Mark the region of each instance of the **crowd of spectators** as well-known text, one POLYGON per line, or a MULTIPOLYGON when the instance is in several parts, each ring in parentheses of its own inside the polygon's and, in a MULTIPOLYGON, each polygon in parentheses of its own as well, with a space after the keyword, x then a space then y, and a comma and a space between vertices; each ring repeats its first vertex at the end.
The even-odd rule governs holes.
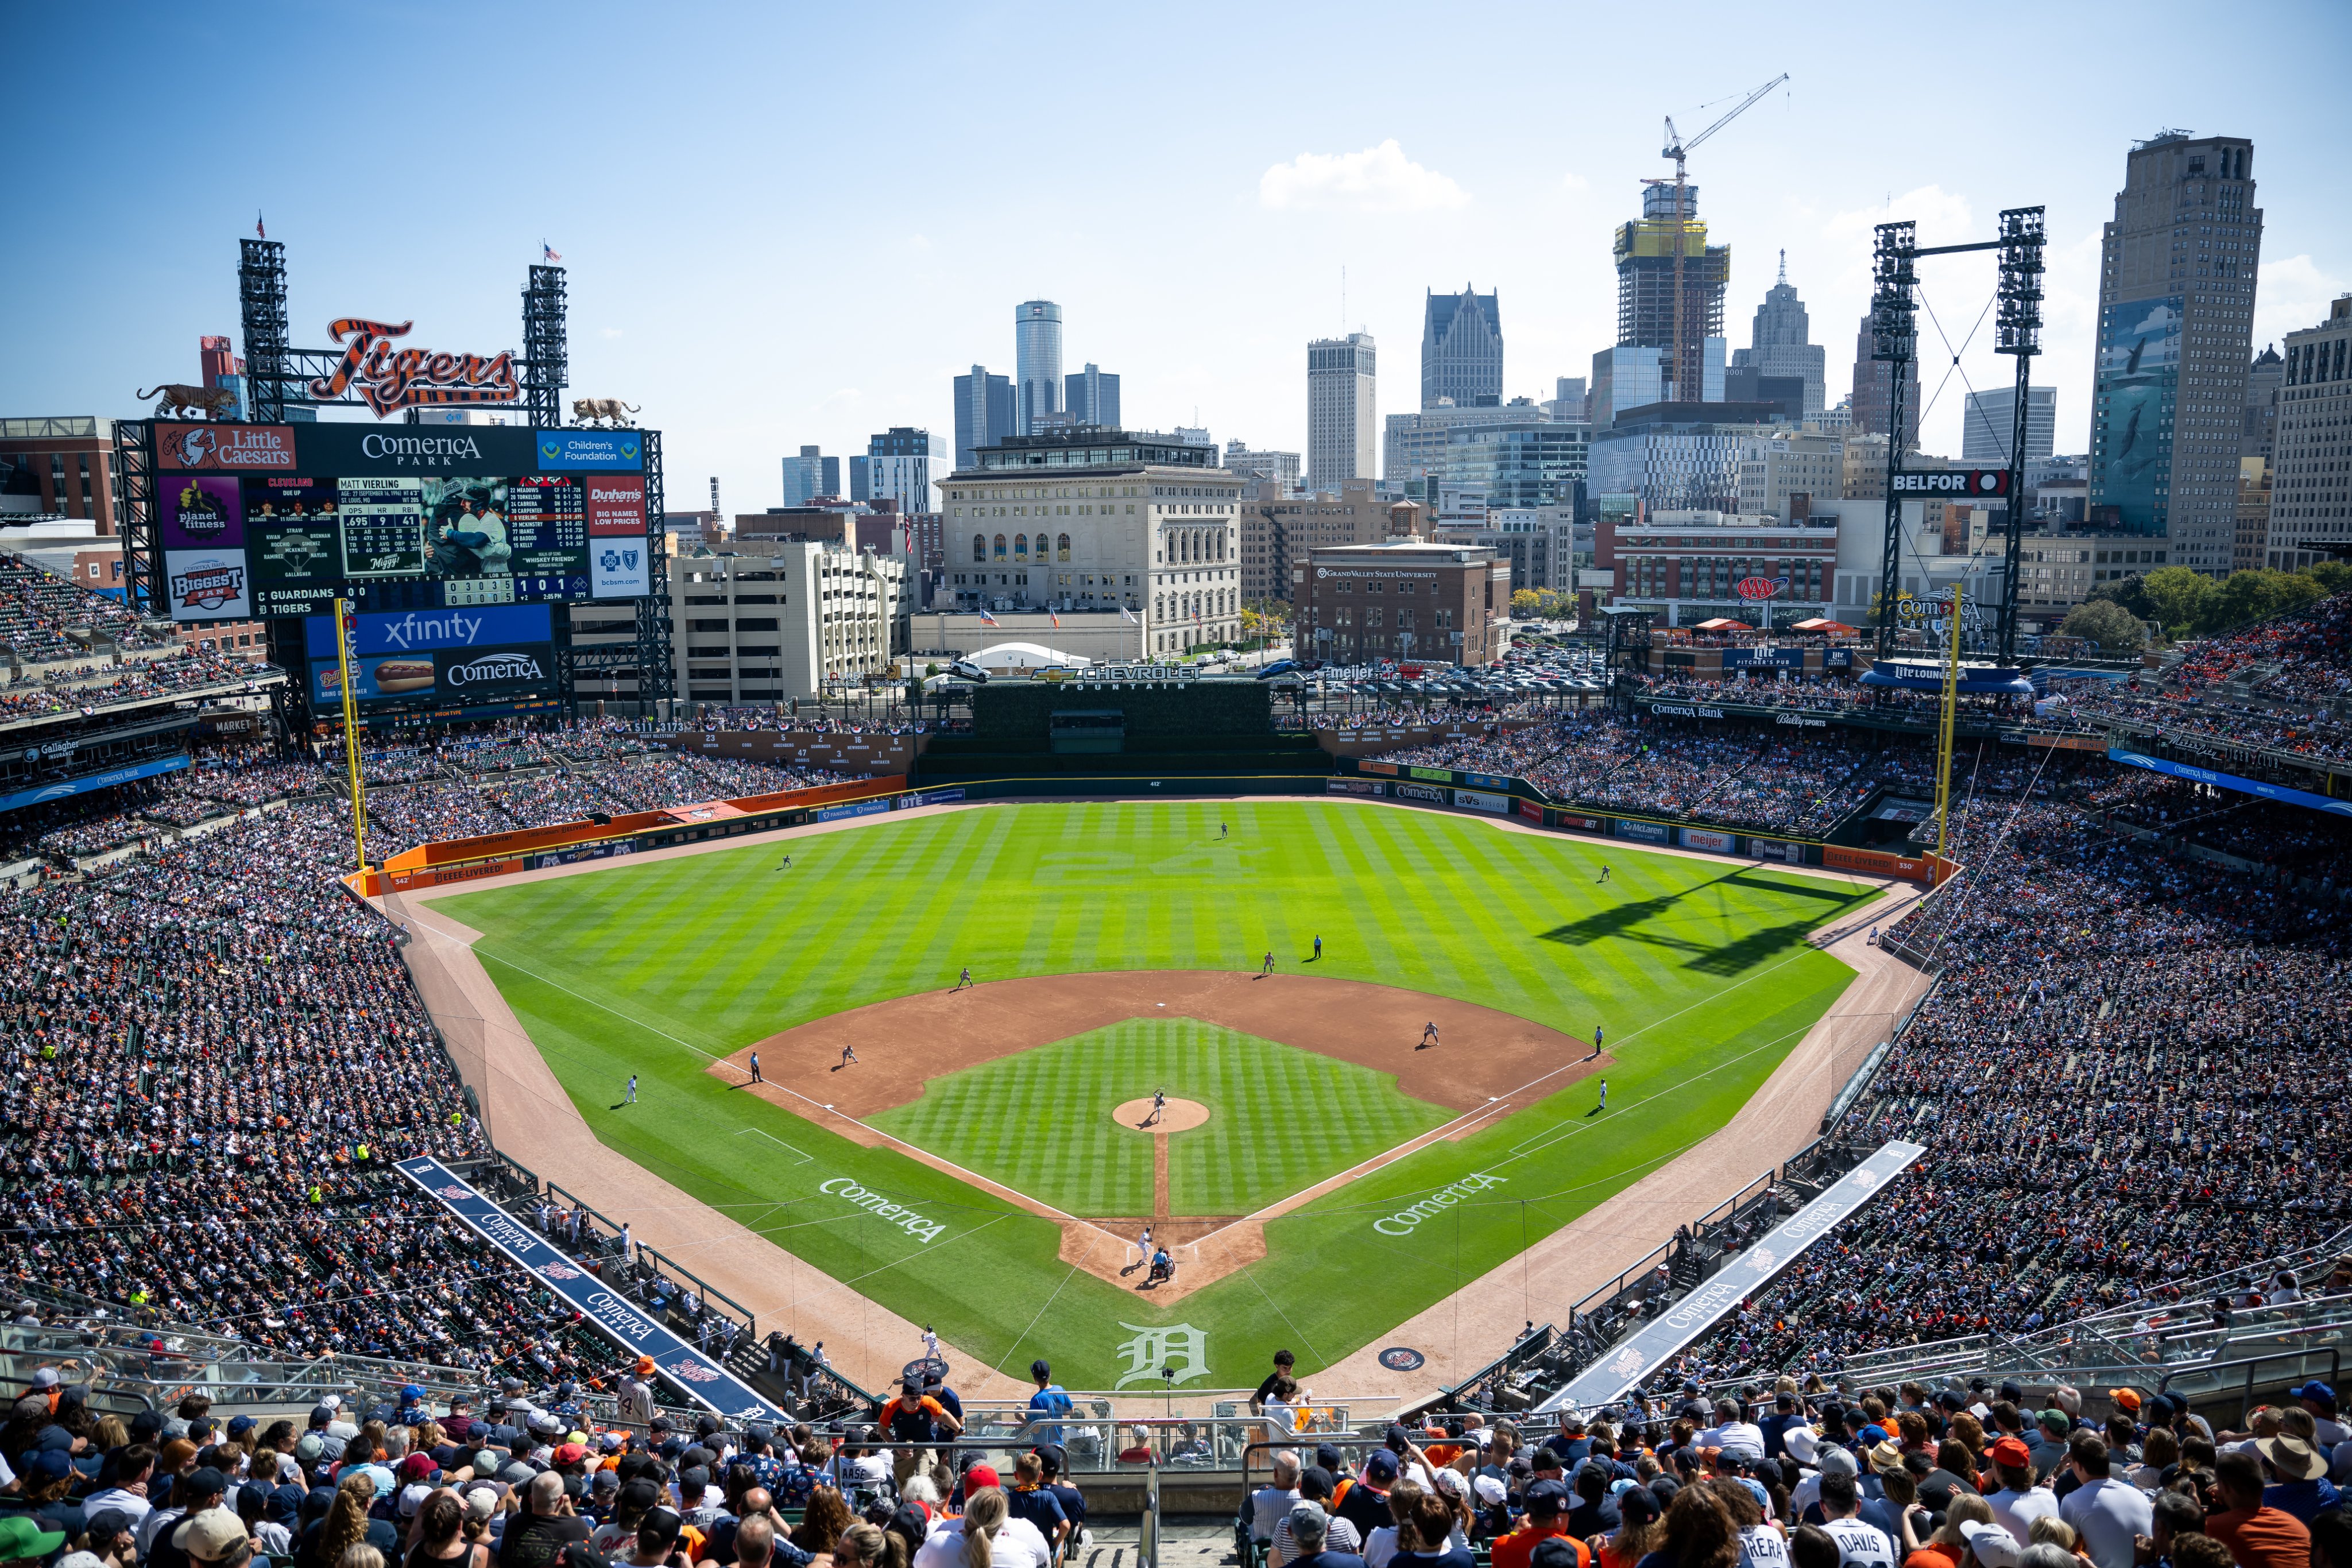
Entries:
POLYGON ((1904 1137, 1927 1146, 1921 1162, 1686 1354, 1692 1376, 1733 1377, 1783 1371, 1834 1371, 1854 1351, 1984 1333, 2014 1333, 2118 1305, 2179 1305, 2181 1281, 2252 1265, 2324 1239, 2352 1221, 2352 1195, 2341 1182, 2332 1121, 2352 1024, 2352 993, 2340 984, 2348 916, 2339 900, 2294 897, 2234 873, 2090 830, 2074 805, 2024 802, 1962 816, 1957 854, 1967 873, 1885 936, 1938 968, 1937 983, 1837 1135, 1860 1147, 1904 1137))
POLYGON ((69 631, 93 633, 119 647, 135 649, 163 645, 170 641, 169 634, 148 631, 139 617, 118 601, 89 590, 18 555, 0 552, 0 643, 7 645, 23 664, 41 664, 89 657, 88 641, 68 635, 69 631))
POLYGON ((1916 737, 1836 730, 1808 732, 1800 739, 1786 727, 1659 716, 1556 711, 1543 721, 1381 754, 1387 761, 1524 778, 1563 804, 1759 831, 1817 837, 1865 801, 1926 744, 1916 737))
POLYGON ((2230 681, 2251 671, 2261 671, 2253 689, 2262 696, 2278 701, 2318 704, 2352 695, 2352 593, 2334 595, 2305 608, 2191 644, 2172 676, 2181 685, 2201 686, 2230 681))
POLYGON ((216 688, 240 688, 268 670, 248 661, 194 650, 107 666, 103 671, 53 671, 0 688, 0 722, 46 717, 61 714, 89 711, 112 704, 216 688))
POLYGON ((2352 876, 2352 825, 2336 816, 2135 768, 2118 768, 2082 796, 2083 804, 2106 821, 2144 828, 2180 842, 2198 845, 2335 887, 2352 876))

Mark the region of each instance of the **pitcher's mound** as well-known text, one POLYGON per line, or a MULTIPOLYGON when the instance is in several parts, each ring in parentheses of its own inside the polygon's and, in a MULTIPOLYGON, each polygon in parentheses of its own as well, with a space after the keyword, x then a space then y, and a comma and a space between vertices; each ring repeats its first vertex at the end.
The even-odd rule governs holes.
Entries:
POLYGON ((1151 1117, 1153 1101, 1148 1097, 1125 1103, 1114 1109, 1114 1119, 1123 1127, 1132 1130, 1172 1133, 1199 1126, 1209 1119, 1210 1112, 1206 1106, 1192 1101, 1171 1098, 1167 1101, 1160 1120, 1148 1128, 1141 1125, 1151 1117))

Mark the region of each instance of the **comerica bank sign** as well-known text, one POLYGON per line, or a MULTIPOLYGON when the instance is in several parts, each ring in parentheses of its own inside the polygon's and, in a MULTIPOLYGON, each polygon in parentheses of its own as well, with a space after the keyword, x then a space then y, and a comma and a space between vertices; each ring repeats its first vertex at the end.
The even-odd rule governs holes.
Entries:
POLYGON ((1485 1173, 1473 1173, 1431 1194, 1425 1198, 1373 1222, 1373 1228, 1384 1236, 1400 1237, 1410 1236, 1425 1220, 1436 1217, 1475 1194, 1506 1182, 1507 1178, 1485 1173))

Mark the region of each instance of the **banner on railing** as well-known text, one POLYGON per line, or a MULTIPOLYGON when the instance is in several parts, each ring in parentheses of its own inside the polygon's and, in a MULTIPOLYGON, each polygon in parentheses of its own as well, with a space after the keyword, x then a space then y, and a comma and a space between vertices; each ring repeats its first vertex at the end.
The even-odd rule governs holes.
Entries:
POLYGON ((2107 750, 2110 760, 2176 778, 2339 815, 2352 815, 2352 800, 2342 800, 2151 756, 2117 747, 2107 750))
POLYGON ((721 1416, 789 1425, 793 1418, 769 1403, 721 1365, 665 1327, 639 1305, 619 1293, 433 1157, 420 1156, 395 1163, 396 1169, 445 1206, 463 1222, 632 1354, 651 1357, 657 1368, 688 1396, 721 1416))
POLYGON ((1830 1188, 1722 1267, 1665 1312, 1602 1354, 1586 1371, 1536 1407, 1538 1416, 1569 1408, 1586 1412, 1615 1400, 1691 1343, 1741 1301, 1756 1293, 1837 1224, 1853 1214, 1926 1151, 1921 1145, 1891 1141, 1851 1170, 1830 1188))

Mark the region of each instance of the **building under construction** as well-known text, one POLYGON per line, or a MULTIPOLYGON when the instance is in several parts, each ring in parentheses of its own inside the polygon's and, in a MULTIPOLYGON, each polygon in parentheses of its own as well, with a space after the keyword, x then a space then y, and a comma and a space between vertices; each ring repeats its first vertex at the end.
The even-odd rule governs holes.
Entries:
MULTIPOLYGON (((1671 378, 1677 364, 1689 364, 1695 376, 1700 372, 1704 340, 1724 337, 1726 299, 1730 267, 1729 246, 1706 245, 1706 225, 1695 217, 1698 187, 1684 186, 1683 329, 1686 340, 1680 356, 1675 351, 1675 184, 1660 181, 1644 186, 1643 217, 1615 230, 1614 249, 1619 283, 1618 346, 1661 350, 1665 373, 1671 378)), ((1702 394, 1696 388, 1675 387, 1668 401, 1699 401, 1702 394)))

